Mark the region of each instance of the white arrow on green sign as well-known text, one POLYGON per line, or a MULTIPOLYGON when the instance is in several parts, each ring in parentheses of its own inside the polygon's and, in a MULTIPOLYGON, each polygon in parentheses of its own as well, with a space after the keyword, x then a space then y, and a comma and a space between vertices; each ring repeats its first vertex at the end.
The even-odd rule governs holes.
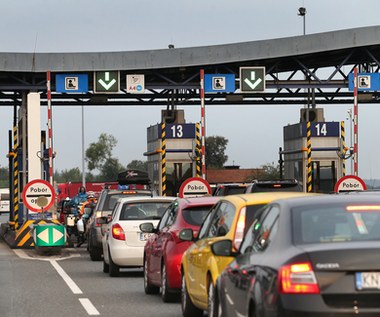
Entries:
POLYGON ((64 246, 66 242, 65 230, 65 226, 53 225, 55 226, 48 225, 42 226, 44 225, 39 225, 34 228, 35 232, 35 244, 38 246, 64 246))
POLYGON ((247 92, 261 92, 265 91, 265 67, 240 67, 240 90, 242 93, 247 92))
POLYGON ((94 72, 94 93, 118 93, 120 89, 120 85, 119 72, 117 71, 109 71, 101 72, 97 71, 99 72, 94 72))

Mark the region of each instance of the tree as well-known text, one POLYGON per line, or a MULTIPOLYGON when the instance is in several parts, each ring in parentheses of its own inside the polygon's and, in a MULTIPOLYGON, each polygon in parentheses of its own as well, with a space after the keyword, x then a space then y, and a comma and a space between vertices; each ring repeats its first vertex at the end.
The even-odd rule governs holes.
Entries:
POLYGON ((206 138, 205 143, 206 152, 205 154, 206 164, 207 168, 222 168, 225 163, 228 159, 228 157, 225 153, 226 148, 228 141, 227 139, 221 136, 211 136, 206 138))
POLYGON ((54 175, 55 180, 59 183, 71 181, 74 182, 81 181, 82 179, 82 174, 79 168, 78 167, 74 168, 68 169, 63 170, 59 173, 57 170, 54 175))
POLYGON ((91 171, 95 169, 102 170, 105 162, 111 158, 113 148, 116 146, 117 142, 116 138, 114 136, 104 133, 103 133, 98 137, 98 142, 94 142, 90 144, 85 153, 86 157, 86 160, 88 164, 88 169, 91 171))
POLYGON ((148 166, 147 168, 148 162, 146 161, 137 160, 133 160, 127 165, 127 169, 132 169, 144 171, 148 171, 148 166))
POLYGON ((0 187, 2 188, 9 187, 9 175, 8 168, 4 167, 0 167, 0 187))
POLYGON ((102 166, 100 172, 100 179, 108 181, 117 180, 118 173, 126 169, 120 164, 119 159, 115 158, 110 157, 112 158, 107 159, 103 165, 102 166))
POLYGON ((279 165, 275 165, 273 161, 272 163, 268 164, 270 163, 260 166, 260 167, 263 171, 263 173, 261 175, 260 179, 265 180, 271 180, 280 179, 280 170, 279 165))

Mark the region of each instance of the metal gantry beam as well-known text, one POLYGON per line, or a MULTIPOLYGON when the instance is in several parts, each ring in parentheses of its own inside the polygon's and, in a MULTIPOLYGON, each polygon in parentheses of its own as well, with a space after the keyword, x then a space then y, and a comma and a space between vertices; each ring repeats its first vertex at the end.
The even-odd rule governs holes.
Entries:
MULTIPOLYGON (((266 91, 262 93, 240 93, 238 79, 236 83, 236 93, 229 93, 205 94, 205 102, 210 105, 300 105, 305 103, 305 99, 311 96, 304 89, 313 90, 313 99, 316 104, 347 104, 353 102, 353 95, 348 90, 348 76, 355 67, 367 72, 377 72, 380 68, 380 46, 374 47, 348 49, 343 52, 329 53, 330 59, 326 59, 326 53, 314 54, 307 56, 294 56, 271 60, 251 61, 236 63, 229 63, 222 65, 209 65, 189 68, 167 69, 136 72, 145 74, 146 80, 145 84, 146 94, 128 94, 125 89, 116 94, 95 94, 92 89, 93 85, 91 72, 89 78, 89 92, 82 94, 68 94, 55 92, 55 82, 52 80, 52 103, 57 106, 165 106, 174 102, 178 105, 185 106, 200 105, 199 69, 204 66, 206 73, 234 73, 237 79, 239 75, 239 66, 266 66, 266 91)), ((41 105, 47 105, 46 90, 46 73, 12 73, 0 72, 0 106, 12 106, 22 104, 22 92, 41 92, 41 105)), ((379 103, 379 92, 361 93, 366 103, 379 103)), ((125 78, 128 71, 120 71, 121 86, 125 85, 125 78)))

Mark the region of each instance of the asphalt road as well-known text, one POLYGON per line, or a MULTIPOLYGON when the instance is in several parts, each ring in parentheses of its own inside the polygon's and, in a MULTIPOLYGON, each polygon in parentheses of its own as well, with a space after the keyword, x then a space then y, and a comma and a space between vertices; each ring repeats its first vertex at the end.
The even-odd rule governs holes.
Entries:
POLYGON ((6 243, 0 238, 0 317, 62 317, 73 316, 77 317, 94 316, 133 316, 140 317, 153 316, 157 317, 162 316, 168 317, 181 316, 180 303, 163 303, 159 295, 145 295, 143 288, 143 274, 141 269, 129 269, 121 270, 120 277, 112 278, 102 272, 102 262, 92 262, 86 250, 85 245, 79 248, 63 249, 60 255, 40 255, 33 249, 28 250, 22 249, 11 250, 6 243))

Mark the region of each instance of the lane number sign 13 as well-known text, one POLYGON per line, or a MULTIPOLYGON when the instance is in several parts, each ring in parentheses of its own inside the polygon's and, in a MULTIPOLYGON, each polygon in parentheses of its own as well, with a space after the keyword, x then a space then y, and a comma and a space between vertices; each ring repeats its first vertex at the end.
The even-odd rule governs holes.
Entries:
POLYGON ((195 124, 168 124, 166 127, 166 137, 169 138, 180 139, 195 138, 195 124))

